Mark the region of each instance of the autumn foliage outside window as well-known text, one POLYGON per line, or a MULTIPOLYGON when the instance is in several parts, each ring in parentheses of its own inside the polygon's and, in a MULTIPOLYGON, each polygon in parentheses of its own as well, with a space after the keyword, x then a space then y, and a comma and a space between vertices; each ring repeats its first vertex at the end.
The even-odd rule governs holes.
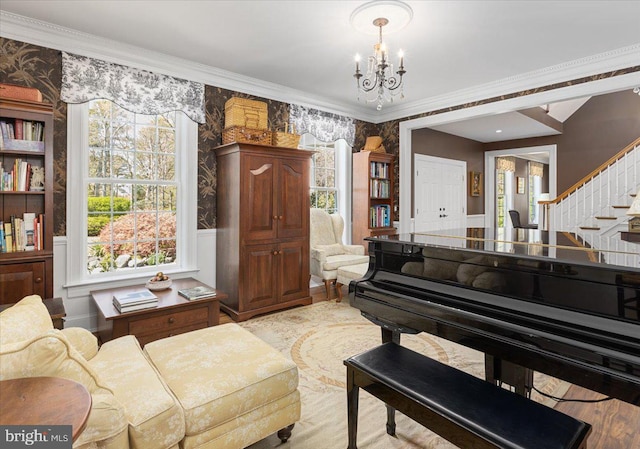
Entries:
POLYGON ((95 273, 124 270, 134 270, 141 267, 157 266, 176 262, 176 220, 178 185, 176 177, 175 126, 175 112, 158 115, 145 115, 132 113, 107 100, 93 100, 89 106, 89 138, 87 174, 85 185, 87 196, 87 231, 88 252, 87 269, 89 273, 95 273))

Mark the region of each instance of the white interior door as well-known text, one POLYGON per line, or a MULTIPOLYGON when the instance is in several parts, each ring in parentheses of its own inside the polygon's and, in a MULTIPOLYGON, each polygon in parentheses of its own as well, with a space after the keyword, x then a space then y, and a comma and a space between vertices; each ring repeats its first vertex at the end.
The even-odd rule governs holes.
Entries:
POLYGON ((443 229, 462 228, 466 227, 466 162, 423 155, 415 155, 415 182, 414 197, 415 201, 414 220, 414 231, 419 232, 443 229))

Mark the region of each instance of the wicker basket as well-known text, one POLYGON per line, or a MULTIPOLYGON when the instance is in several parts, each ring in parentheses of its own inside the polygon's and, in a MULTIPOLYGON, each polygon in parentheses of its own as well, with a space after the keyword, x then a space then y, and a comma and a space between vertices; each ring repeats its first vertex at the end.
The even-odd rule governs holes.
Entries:
POLYGON ((246 99, 237 97, 233 97, 225 103, 225 128, 238 127, 244 127, 252 129, 266 130, 268 127, 268 119, 267 104, 264 102, 246 99))
POLYGON ((265 129, 255 129, 237 126, 223 129, 222 138, 223 144, 235 142, 240 143, 248 143, 262 145, 271 145, 272 139, 272 132, 265 129))
POLYGON ((291 131, 290 133, 287 124, 285 124, 284 132, 277 130, 273 132, 273 137, 272 142, 273 146, 283 147, 288 148, 293 148, 297 149, 298 147, 301 136, 295 133, 292 125, 291 131))

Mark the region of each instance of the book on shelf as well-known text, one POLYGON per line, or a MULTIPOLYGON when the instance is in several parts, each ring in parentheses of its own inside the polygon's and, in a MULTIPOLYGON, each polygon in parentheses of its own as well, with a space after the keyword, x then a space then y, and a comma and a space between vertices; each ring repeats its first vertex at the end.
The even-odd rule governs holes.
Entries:
POLYGON ((0 252, 6 253, 11 252, 42 250, 44 249, 43 233, 44 225, 44 214, 37 214, 34 212, 25 212, 21 218, 13 215, 6 221, 0 221, 0 228, 2 228, 0 235, 0 252))
POLYGON ((41 122, 25 120, 16 118, 12 121, 6 119, 0 120, 0 149, 7 150, 25 151, 40 152, 44 152, 44 124, 41 122))
POLYGON ((23 133, 23 129, 24 123, 23 125, 23 120, 21 119, 16 118, 14 123, 15 125, 15 139, 22 140, 24 139, 23 133))
MULTIPOLYGON (((0 191, 21 191, 26 192, 31 190, 31 181, 33 169, 37 169, 42 172, 41 167, 32 164, 19 158, 16 158, 10 167, 5 167, 3 163, 0 160, 0 191)), ((38 191, 42 189, 34 189, 38 191)))
POLYGON ((4 221, 4 234, 5 242, 4 249, 5 247, 5 252, 14 252, 15 250, 13 244, 12 226, 10 221, 6 221, 5 223, 4 221))
POLYGON ((178 290, 178 294, 184 297, 189 300, 194 300, 214 296, 216 295, 216 291, 212 288, 207 286, 198 286, 190 288, 182 289, 178 290))
POLYGON ((31 251, 35 250, 36 246, 35 226, 36 214, 34 213, 25 212, 23 215, 24 231, 24 251, 31 251))
POLYGON ((118 306, 122 307, 126 307, 150 303, 157 303, 158 299, 149 289, 139 290, 140 291, 128 292, 114 293, 113 298, 113 302, 118 306))
POLYGON ((370 217, 369 224, 371 228, 384 227, 391 227, 391 212, 390 205, 377 205, 370 208, 370 217))

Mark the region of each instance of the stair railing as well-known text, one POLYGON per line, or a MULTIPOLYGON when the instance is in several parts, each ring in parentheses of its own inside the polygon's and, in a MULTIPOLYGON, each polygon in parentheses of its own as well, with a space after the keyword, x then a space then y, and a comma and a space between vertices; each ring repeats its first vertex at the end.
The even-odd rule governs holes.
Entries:
POLYGON ((623 149, 573 185, 553 200, 539 202, 544 208, 544 229, 572 232, 590 223, 595 227, 595 217, 602 216, 615 216, 615 206, 621 207, 629 204, 630 195, 636 192, 640 182, 640 136, 623 149))

